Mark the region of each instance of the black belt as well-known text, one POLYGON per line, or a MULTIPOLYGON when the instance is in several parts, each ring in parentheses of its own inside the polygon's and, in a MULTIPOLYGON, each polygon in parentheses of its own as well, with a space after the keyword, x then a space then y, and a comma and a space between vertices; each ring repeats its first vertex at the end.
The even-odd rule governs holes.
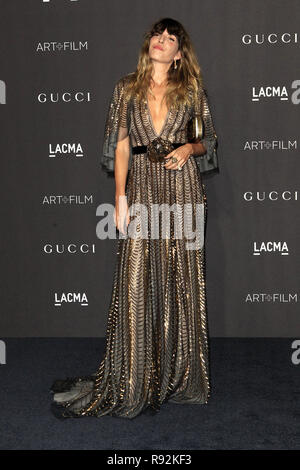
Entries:
MULTIPOLYGON (((132 147, 132 153, 134 154, 138 154, 147 153, 149 146, 150 145, 143 145, 141 146, 136 146, 132 147)), ((170 144, 174 150, 175 149, 185 144, 183 143, 170 143, 170 144)))

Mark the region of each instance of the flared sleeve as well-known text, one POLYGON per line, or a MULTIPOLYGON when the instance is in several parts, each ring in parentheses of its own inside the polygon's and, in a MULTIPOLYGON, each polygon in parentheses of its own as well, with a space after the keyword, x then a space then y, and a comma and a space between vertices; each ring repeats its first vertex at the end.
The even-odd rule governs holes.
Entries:
POLYGON ((203 135, 201 140, 204 145, 206 149, 206 153, 202 155, 194 155, 196 161, 199 168, 202 173, 212 170, 218 169, 218 160, 217 149, 218 141, 210 109, 209 102, 206 90, 203 88, 201 86, 197 94, 197 99, 194 105, 193 110, 193 116, 197 113, 202 117, 203 127, 203 135))
MULTIPOLYGON (((115 152, 118 142, 124 139, 129 135, 130 129, 130 108, 124 95, 125 83, 125 78, 123 77, 115 84, 107 113, 104 131, 103 144, 101 159, 101 165, 103 170, 107 172, 113 172, 115 163, 115 152)), ((129 169, 131 165, 132 154, 130 149, 129 169)))

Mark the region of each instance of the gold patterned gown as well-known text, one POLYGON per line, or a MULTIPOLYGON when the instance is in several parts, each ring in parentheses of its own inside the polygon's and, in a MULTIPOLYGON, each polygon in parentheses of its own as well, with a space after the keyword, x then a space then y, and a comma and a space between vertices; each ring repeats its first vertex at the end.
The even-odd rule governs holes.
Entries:
MULTIPOLYGON (((105 128, 103 151, 101 158, 102 168, 108 172, 114 169, 115 148, 118 141, 129 135, 131 146, 147 145, 157 137, 184 144, 187 140, 187 124, 197 109, 201 109, 204 126, 204 143, 207 151, 204 156, 190 156, 181 171, 165 169, 162 162, 151 162, 146 153, 130 154, 128 179, 126 189, 128 207, 140 203, 149 210, 147 236, 133 238, 127 237, 118 238, 113 285, 108 317, 104 356, 97 370, 89 375, 55 380, 50 389, 53 394, 51 410, 58 417, 102 416, 106 415, 133 418, 147 409, 151 412, 156 412, 165 401, 184 404, 206 404, 210 393, 205 273, 205 254, 203 242, 189 250, 184 231, 182 237, 175 237, 175 216, 170 218, 170 232, 164 237, 160 228, 158 238, 151 237, 151 228, 157 227, 162 219, 152 208, 156 205, 166 204, 181 209, 188 206, 193 228, 203 241, 207 208, 201 173, 217 167, 216 136, 206 94, 203 88, 198 91, 198 102, 192 107, 183 105, 176 109, 170 108, 159 136, 154 128, 148 104, 133 99, 130 105, 124 100, 124 87, 131 74, 123 77, 116 83, 110 102, 105 128), (196 206, 203 208, 197 213, 196 206)), ((179 210, 176 217, 183 223, 184 212, 179 210)))

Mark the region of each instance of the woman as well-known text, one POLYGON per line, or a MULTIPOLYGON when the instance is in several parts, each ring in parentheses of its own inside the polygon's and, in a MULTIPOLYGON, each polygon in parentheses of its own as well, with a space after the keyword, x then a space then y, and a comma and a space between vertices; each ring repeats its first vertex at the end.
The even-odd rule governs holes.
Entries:
POLYGON ((55 381, 52 386, 53 397, 52 410, 57 417, 101 416, 106 415, 133 418, 145 411, 155 413, 163 402, 206 404, 210 393, 203 238, 206 218, 206 201, 200 173, 217 168, 216 137, 199 67, 189 36, 181 24, 169 18, 165 18, 155 23, 145 37, 136 71, 121 78, 115 85, 108 112, 105 129, 102 164, 105 171, 114 171, 116 185, 114 221, 120 233, 111 301, 108 318, 105 356, 95 374, 83 377, 75 377, 55 381), (202 117, 203 138, 188 142, 188 129, 195 116, 202 117), (185 223, 188 218, 196 243, 189 235, 178 236, 177 223, 185 223), (137 218, 135 237, 127 235, 134 218, 143 212, 143 222, 137 218), (163 217, 153 208, 162 207, 174 208, 178 209, 163 217), (161 222, 165 222, 166 234, 160 227, 161 222), (187 217, 182 213, 186 209, 187 217))

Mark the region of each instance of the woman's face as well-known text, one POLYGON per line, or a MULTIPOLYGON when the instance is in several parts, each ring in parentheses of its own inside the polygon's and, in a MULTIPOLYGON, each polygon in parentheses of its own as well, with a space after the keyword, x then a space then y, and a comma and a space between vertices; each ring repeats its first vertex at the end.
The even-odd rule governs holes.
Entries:
POLYGON ((166 28, 163 33, 156 33, 151 37, 149 47, 149 55, 150 59, 155 60, 159 62, 170 63, 175 59, 176 60, 181 58, 180 50, 179 52, 178 48, 179 44, 176 36, 168 33, 166 28))

